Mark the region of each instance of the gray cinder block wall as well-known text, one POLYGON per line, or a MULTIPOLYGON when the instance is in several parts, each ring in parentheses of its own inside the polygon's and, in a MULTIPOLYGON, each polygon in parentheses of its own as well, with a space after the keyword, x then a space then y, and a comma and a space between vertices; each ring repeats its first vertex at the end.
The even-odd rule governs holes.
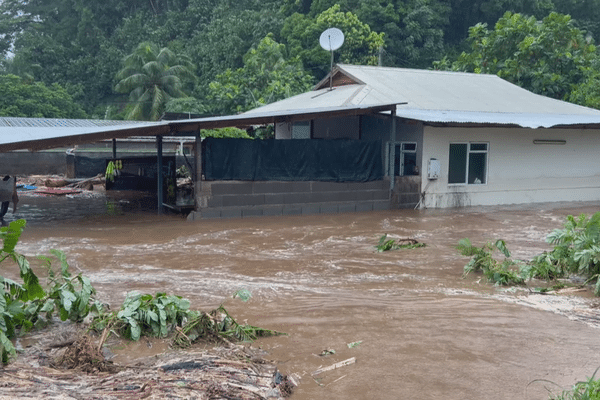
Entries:
POLYGON ((420 187, 421 185, 421 177, 417 175, 411 175, 407 176, 395 176, 394 188, 391 194, 391 202, 392 208, 415 208, 419 202, 421 193, 420 187))
POLYGON ((192 220, 210 218, 240 218, 256 216, 301 215, 328 213, 358 212, 380 210, 386 210, 390 208, 390 187, 388 179, 379 181, 365 182, 341 182, 297 181, 293 182, 281 181, 263 181, 259 182, 235 181, 202 181, 202 189, 197 198, 197 210, 191 213, 187 219, 192 220))

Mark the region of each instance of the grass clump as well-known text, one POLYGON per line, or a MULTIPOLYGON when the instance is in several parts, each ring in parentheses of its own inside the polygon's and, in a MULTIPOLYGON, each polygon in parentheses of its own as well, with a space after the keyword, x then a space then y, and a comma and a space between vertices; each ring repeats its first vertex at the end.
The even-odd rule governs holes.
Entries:
POLYGON ((600 379, 595 378, 595 374, 591 377, 584 381, 576 383, 570 390, 563 391, 560 395, 553 395, 549 398, 552 400, 600 400, 600 379))

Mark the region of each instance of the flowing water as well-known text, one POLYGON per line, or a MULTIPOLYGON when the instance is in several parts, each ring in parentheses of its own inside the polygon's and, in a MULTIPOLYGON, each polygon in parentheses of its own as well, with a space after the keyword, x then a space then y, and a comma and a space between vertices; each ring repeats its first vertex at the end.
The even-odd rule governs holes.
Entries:
MULTIPOLYGON (((585 293, 549 296, 493 287, 478 275, 461 278, 466 261, 453 247, 461 238, 468 237, 476 244, 503 237, 516 258, 527 259, 547 248, 543 238, 553 229, 561 227, 566 215, 596 212, 599 206, 589 203, 415 211, 409 210, 348 214, 220 220, 189 222, 178 216, 159 216, 147 211, 137 211, 144 203, 122 198, 108 201, 103 197, 66 199, 21 197, 22 205, 15 217, 29 220, 18 249, 27 255, 46 254, 50 248, 64 250, 72 268, 91 278, 101 300, 118 308, 128 291, 175 293, 191 300, 193 308, 208 310, 223 304, 236 319, 289 334, 285 336, 261 339, 255 345, 265 349, 283 373, 299 373, 303 378, 292 399, 548 399, 547 388, 567 387, 591 375, 600 364, 600 330, 594 325, 596 301, 585 293), (392 238, 414 238, 428 245, 424 248, 376 253, 374 246, 383 233, 392 238), (313 370, 355 357, 357 363, 312 377, 313 370), (232 294, 243 287, 253 294, 247 303, 232 298, 232 294), (325 349, 335 349, 335 355, 318 356, 325 349), (347 344, 360 341, 357 346, 350 348, 347 344)), ((121 362, 133 362, 136 354, 120 354, 121 362)))

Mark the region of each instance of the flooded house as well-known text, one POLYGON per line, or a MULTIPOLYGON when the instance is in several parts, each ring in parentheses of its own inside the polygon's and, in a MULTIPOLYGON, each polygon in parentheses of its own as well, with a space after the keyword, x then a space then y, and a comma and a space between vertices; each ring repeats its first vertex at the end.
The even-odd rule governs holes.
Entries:
POLYGON ((397 103, 396 110, 367 115, 332 118, 316 118, 306 121, 276 123, 276 139, 339 139, 363 141, 381 140, 385 176, 389 177, 392 190, 392 207, 413 206, 435 208, 559 201, 600 201, 600 111, 534 94, 493 75, 367 66, 339 65, 311 91, 249 112, 279 112, 327 107, 370 106, 397 103))
MULTIPOLYGON (((0 154, 0 167, 26 153, 5 153, 17 150, 40 150, 103 141, 116 159, 118 138, 145 137, 152 139, 156 161, 155 171, 164 171, 163 145, 171 139, 186 140, 193 182, 194 204, 188 219, 221 218, 240 218, 256 216, 358 212, 396 208, 442 208, 487 205, 502 205, 557 201, 600 201, 600 111, 534 94, 493 75, 366 66, 339 65, 311 91, 237 115, 198 118, 142 123, 130 121, 72 121, 64 120, 0 119, 0 154), (234 126, 248 128, 258 125, 275 125, 275 140, 202 139, 200 130, 234 126)), ((163 194, 167 174, 155 175, 158 210, 170 207, 163 194)))

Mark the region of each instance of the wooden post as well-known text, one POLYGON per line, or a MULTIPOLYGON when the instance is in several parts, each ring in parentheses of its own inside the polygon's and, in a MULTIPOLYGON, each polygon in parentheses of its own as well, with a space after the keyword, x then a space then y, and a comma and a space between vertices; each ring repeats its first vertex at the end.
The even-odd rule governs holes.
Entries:
POLYGON ((117 143, 116 138, 113 138, 112 141, 112 154, 113 160, 116 160, 117 156, 117 143))
POLYGON ((156 138, 157 152, 157 192, 158 214, 163 214, 163 187, 164 183, 163 170, 163 151, 162 136, 158 135, 156 138))
POLYGON ((395 165, 395 152, 396 130, 396 109, 394 108, 391 112, 391 127, 390 131, 389 160, 388 168, 390 180, 390 190, 393 190, 394 187, 395 173, 394 169, 395 165))

